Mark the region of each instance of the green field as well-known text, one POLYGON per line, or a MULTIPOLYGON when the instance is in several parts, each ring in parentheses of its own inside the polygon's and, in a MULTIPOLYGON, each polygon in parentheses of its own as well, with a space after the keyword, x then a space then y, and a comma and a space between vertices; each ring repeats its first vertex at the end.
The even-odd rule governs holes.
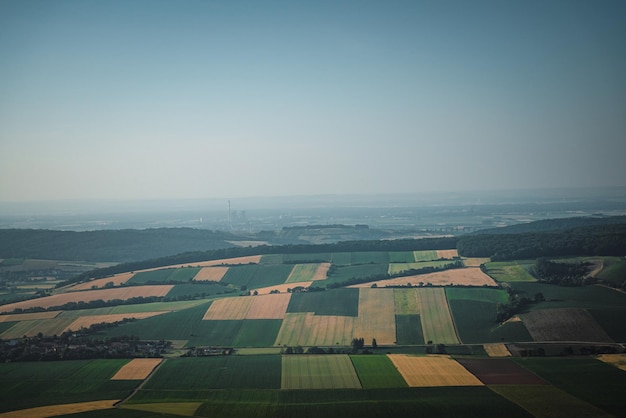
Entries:
MULTIPOLYGON (((147 391, 159 391, 165 402, 172 397, 178 399, 176 392, 195 391, 204 391, 212 389, 279 389, 281 384, 281 355, 256 355, 254 356, 218 356, 187 358, 167 359, 141 389, 147 391)), ((136 403, 135 397, 131 402, 136 403)))
POLYGON ((623 284, 626 280, 626 259, 622 258, 612 257, 607 257, 603 259, 604 265, 602 269, 596 276, 597 278, 602 280, 613 284, 618 286, 623 284))
POLYGON ((472 287, 448 287, 445 289, 447 300, 469 300, 496 303, 508 303, 508 295, 505 290, 488 288, 472 287))
POLYGON ((414 253, 413 251, 403 251, 401 252, 389 252, 389 262, 392 263, 410 263, 415 262, 415 258, 414 253))
POLYGON ((407 387, 406 383, 389 358, 385 355, 352 355, 350 357, 362 386, 364 389, 391 388, 407 387))
POLYGON ((207 283, 197 282, 195 283, 191 283, 177 284, 167 293, 167 297, 171 299, 180 298, 203 298, 209 296, 213 296, 231 292, 235 290, 234 289, 215 283, 207 283))
POLYGON ((440 268, 448 264, 450 264, 450 260, 443 260, 441 261, 429 261, 417 262, 395 263, 390 263, 388 267, 388 274, 393 275, 400 274, 407 271, 412 270, 422 269, 427 267, 440 268))
POLYGON ((220 282, 230 284, 239 287, 245 286, 249 289, 254 289, 276 285, 284 283, 293 269, 293 265, 289 264, 249 264, 245 265, 231 266, 220 282))
POLYGON ((2 389, 0 393, 0 412, 23 409, 39 406, 109 399, 120 399, 128 395, 133 388, 137 385, 137 381, 111 381, 110 379, 129 359, 106 360, 88 360, 53 362, 21 363, 0 363, 0 382, 2 389))
POLYGON ((261 257, 260 264, 281 264, 284 262, 283 260, 285 256, 286 255, 278 254, 266 254, 261 257))
POLYGON ((316 263, 311 263, 309 264, 295 264, 286 282, 287 283, 305 282, 312 280, 317 271, 320 265, 316 263))
POLYGON ((516 282, 511 284, 511 287, 520 293, 520 296, 527 297, 532 299, 536 293, 542 293, 546 301, 528 306, 530 310, 557 308, 569 308, 600 309, 613 308, 624 309, 626 306, 626 294, 613 289, 598 285, 593 285, 577 287, 569 287, 559 286, 541 283, 516 282))
POLYGON ((135 285, 153 283, 164 283, 168 282, 170 276, 174 271, 176 269, 158 269, 158 270, 139 272, 132 276, 126 283, 128 285, 135 285))
POLYGON ((283 263, 295 264, 304 263, 310 263, 331 262, 332 258, 332 253, 306 253, 304 254, 283 254, 283 263))
POLYGON ((358 311, 359 289, 352 288, 348 289, 336 289, 317 292, 293 293, 286 313, 313 312, 317 315, 358 316, 358 311))
POLYGON ((351 361, 347 355, 286 355, 282 357, 282 370, 281 389, 340 389, 361 388, 361 384, 351 361))
POLYGON ((338 253, 332 253, 331 256, 331 262, 336 265, 339 266, 349 265, 352 264, 352 253, 348 252, 342 252, 338 253))
POLYGON ((384 264, 389 263, 389 253, 385 251, 374 251, 370 252, 355 252, 351 253, 351 264, 355 265, 362 264, 384 264))
POLYGON ((74 318, 55 318, 53 319, 46 319, 23 321, 14 323, 14 325, 0 334, 0 338, 5 339, 13 339, 20 338, 25 335, 28 336, 34 336, 41 332, 44 335, 48 336, 57 335, 61 335, 67 326, 74 322, 74 318))
POLYGON ((386 275, 388 271, 388 263, 382 264, 368 264, 344 266, 337 267, 329 276, 328 279, 323 282, 324 284, 339 283, 350 279, 359 278, 365 278, 373 276, 377 276, 386 275))
POLYGON ((626 372, 592 358, 515 358, 514 360, 557 387, 574 396, 606 411, 616 416, 626 416, 626 405, 623 401, 623 389, 626 384, 626 372))
POLYGON ((421 251, 414 251, 413 253, 415 262, 422 262, 433 261, 438 259, 437 251, 433 250, 423 250, 421 251))
POLYGON ((270 347, 274 344, 282 323, 282 320, 272 319, 256 319, 252 320, 244 320, 242 325, 237 335, 233 340, 232 345, 236 347, 270 347))
POLYGON ((535 261, 517 261, 495 262, 489 262, 485 263, 488 275, 498 282, 535 282, 538 280, 528 272, 528 268, 534 265, 535 261))
POLYGON ((396 343, 399 345, 425 344, 420 315, 413 315, 396 315, 396 343))
POLYGON ((626 322, 626 308, 607 307, 609 308, 599 308, 587 309, 587 310, 595 320, 609 336, 613 341, 622 343, 626 342, 626 322))

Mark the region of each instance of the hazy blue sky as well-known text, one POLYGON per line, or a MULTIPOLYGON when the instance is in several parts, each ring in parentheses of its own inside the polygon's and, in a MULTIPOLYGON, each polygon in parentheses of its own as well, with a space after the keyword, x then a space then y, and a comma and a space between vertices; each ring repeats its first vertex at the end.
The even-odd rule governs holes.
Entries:
POLYGON ((0 0, 0 201, 81 198, 167 198, 478 190, 541 187, 626 185, 626 1, 499 1, 178 1, 0 0))

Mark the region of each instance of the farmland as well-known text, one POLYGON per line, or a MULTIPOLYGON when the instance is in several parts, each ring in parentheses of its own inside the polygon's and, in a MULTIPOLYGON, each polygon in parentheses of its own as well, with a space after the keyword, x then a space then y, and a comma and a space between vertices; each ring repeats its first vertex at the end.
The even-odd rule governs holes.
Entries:
POLYGON ((361 384, 350 359, 347 355, 336 355, 332 356, 318 355, 309 355, 305 356, 286 356, 282 357, 282 371, 281 389, 338 389, 361 388, 361 384))
POLYGON ((424 288, 418 291, 419 304, 421 308, 420 317, 425 340, 440 344, 455 344, 459 343, 452 317, 449 310, 446 296, 443 288, 434 288, 430 289, 424 288))
POLYGON ((404 379, 410 387, 452 386, 479 386, 483 384, 479 380, 456 361, 448 357, 434 356, 421 357, 402 355, 389 355, 389 357, 404 379))

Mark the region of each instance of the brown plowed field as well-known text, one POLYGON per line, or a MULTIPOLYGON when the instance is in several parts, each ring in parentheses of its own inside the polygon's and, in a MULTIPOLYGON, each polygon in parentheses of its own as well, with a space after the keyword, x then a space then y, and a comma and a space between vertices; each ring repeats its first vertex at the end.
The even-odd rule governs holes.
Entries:
POLYGON ((486 385, 501 385, 505 384, 516 385, 538 385, 549 384, 538 376, 509 359, 484 359, 462 358, 456 360, 486 385))
POLYGON ((229 267, 221 266, 217 266, 215 267, 203 267, 196 275, 192 280, 195 281, 212 281, 219 282, 224 276, 228 272, 229 267))
POLYGON ((462 285, 467 286, 497 286, 496 282, 490 277, 484 273, 478 268, 470 267, 472 268, 464 268, 447 270, 428 274, 401 277, 392 279, 373 282, 369 282, 351 286, 348 287, 363 288, 371 287, 375 282, 378 287, 393 286, 403 286, 410 284, 413 286, 419 286, 429 283, 435 286, 462 285))
POLYGON ((280 294, 262 295, 254 296, 253 301, 246 315, 245 319, 283 319, 286 313, 287 308, 291 298, 291 293, 282 293, 280 294))
POLYGON ((117 299, 125 300, 130 298, 139 296, 148 297, 153 296, 158 297, 165 296, 173 287, 173 285, 145 285, 147 286, 124 287, 117 288, 64 293, 0 306, 0 311, 5 312, 10 312, 17 308, 26 309, 36 307, 48 308, 55 306, 60 306, 70 302, 77 302, 82 301, 87 302, 100 299, 106 301, 117 299))
POLYGON ((149 376, 153 369, 161 363, 162 359, 158 358, 138 358, 131 361, 118 370, 118 371, 110 380, 143 380, 149 376))
POLYGON ((46 406, 27 409, 9 412, 0 413, 0 418, 44 418, 69 415, 70 414, 93 411, 97 410, 110 409, 114 408, 115 403, 119 402, 119 400, 103 400, 101 401, 96 401, 79 403, 56 405, 46 406))
POLYGON ((437 250, 437 254, 438 258, 443 259, 452 259, 458 257, 458 251, 455 249, 451 249, 449 250, 437 250))
POLYGON ((456 361, 446 356, 411 356, 400 354, 388 355, 388 356, 410 387, 462 386, 482 386, 483 383, 456 361))
POLYGON ((169 311, 159 311, 157 312, 145 312, 135 313, 115 314, 97 315, 83 316, 78 318, 65 328, 63 332, 68 331, 77 331, 83 328, 88 328, 92 325, 102 323, 112 323, 120 321, 126 318, 142 319, 166 313, 169 311))
POLYGON ((71 291, 78 291, 91 290, 95 287, 96 288, 102 288, 108 283, 112 282, 115 286, 119 286, 125 283, 133 277, 135 273, 121 273, 123 274, 118 274, 111 277, 93 280, 88 282, 79 284, 68 289, 71 291))
POLYGON ((571 308, 565 308, 561 309, 550 309, 534 311, 521 315, 524 324, 535 341, 574 341, 597 342, 613 342, 603 329, 599 326, 592 316, 585 309, 571 308))

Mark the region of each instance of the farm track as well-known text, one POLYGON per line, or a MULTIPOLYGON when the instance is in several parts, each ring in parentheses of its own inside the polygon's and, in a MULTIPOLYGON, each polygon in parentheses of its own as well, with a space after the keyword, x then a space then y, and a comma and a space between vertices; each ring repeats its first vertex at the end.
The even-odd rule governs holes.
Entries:
POLYGON ((140 390, 141 390, 144 386, 161 367, 168 360, 166 359, 162 361, 155 367, 152 370, 144 380, 127 396, 114 404, 114 407, 117 408, 123 403, 130 399, 140 390))

